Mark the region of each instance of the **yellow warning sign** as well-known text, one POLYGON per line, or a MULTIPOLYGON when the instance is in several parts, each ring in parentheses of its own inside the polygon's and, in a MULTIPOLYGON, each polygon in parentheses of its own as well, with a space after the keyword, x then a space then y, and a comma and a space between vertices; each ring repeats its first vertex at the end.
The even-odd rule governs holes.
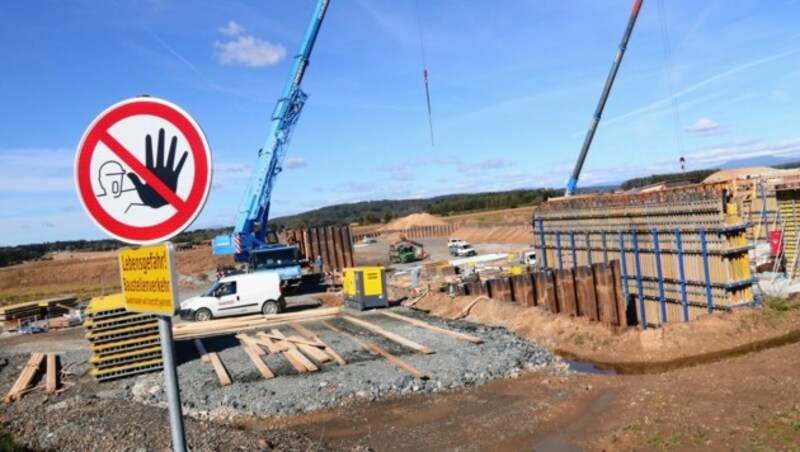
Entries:
POLYGON ((122 283, 122 288, 125 301, 125 308, 129 311, 171 316, 175 314, 175 301, 177 297, 174 274, 173 260, 173 248, 171 243, 122 250, 119 255, 122 283))

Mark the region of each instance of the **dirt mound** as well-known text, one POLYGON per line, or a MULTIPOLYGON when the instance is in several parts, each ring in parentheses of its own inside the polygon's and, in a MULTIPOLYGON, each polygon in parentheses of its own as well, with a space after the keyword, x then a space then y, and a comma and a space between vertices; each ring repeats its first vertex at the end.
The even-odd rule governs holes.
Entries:
POLYGON ((379 229, 379 231, 399 230, 422 226, 443 226, 448 224, 447 222, 436 216, 425 213, 417 213, 405 217, 399 218, 387 224, 379 229))
POLYGON ((451 237, 458 238, 473 243, 500 243, 529 244, 533 242, 533 234, 529 226, 510 226, 506 227, 501 226, 497 227, 464 227, 460 228, 451 234, 451 237))
MULTIPOLYGON (((655 371, 659 372, 692 363, 707 362, 759 349, 759 342, 771 346, 793 341, 798 334, 797 322, 800 317, 800 301, 792 301, 775 308, 768 305, 762 309, 744 309, 713 314, 688 322, 669 323, 660 328, 642 331, 632 328, 617 335, 600 323, 588 321, 585 317, 573 318, 534 307, 522 307, 515 304, 489 299, 481 300, 471 308, 466 319, 489 325, 505 327, 516 334, 541 344, 554 353, 581 361, 613 366, 619 371, 637 373, 655 371)), ((415 307, 444 318, 456 318, 475 297, 468 296, 451 299, 443 294, 434 294, 421 300, 415 307)))
POLYGON ((707 177, 703 182, 708 183, 724 182, 747 176, 758 176, 764 174, 779 172, 773 168, 761 166, 751 167, 722 170, 714 173, 707 177))

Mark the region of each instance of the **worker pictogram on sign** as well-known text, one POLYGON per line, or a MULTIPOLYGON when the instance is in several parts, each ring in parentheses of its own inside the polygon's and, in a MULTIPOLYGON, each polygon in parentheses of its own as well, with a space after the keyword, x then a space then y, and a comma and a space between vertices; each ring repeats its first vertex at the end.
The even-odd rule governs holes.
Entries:
POLYGON ((87 129, 79 145, 76 160, 76 183, 79 196, 89 215, 100 228, 111 235, 127 243, 146 244, 166 240, 187 228, 203 208, 210 186, 211 176, 210 153, 204 134, 196 122, 184 111, 172 103, 156 98, 143 97, 126 100, 112 106, 98 116, 87 129))

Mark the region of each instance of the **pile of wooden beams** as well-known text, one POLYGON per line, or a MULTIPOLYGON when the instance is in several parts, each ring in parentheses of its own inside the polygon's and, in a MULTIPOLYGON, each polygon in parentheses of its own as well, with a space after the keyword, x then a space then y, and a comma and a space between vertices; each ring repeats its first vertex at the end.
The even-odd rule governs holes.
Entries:
POLYGON ((16 328, 16 320, 25 321, 35 319, 43 319, 61 316, 76 306, 78 299, 74 296, 59 297, 15 304, 0 307, 0 324, 5 324, 9 328, 16 328))
POLYGON ((33 353, 17 379, 5 397, 5 401, 8 403, 21 399, 24 394, 36 388, 30 388, 31 384, 41 368, 42 364, 46 360, 45 390, 47 394, 51 394, 55 393, 58 387, 58 372, 57 355, 53 353, 33 353))
POLYGON ((99 381, 109 380, 142 373, 155 371, 163 369, 160 339, 156 316, 129 312, 124 307, 124 300, 122 294, 116 294, 92 299, 85 312, 84 328, 88 331, 85 336, 90 341, 92 354, 90 361, 93 367, 91 373, 99 381))
POLYGON ((684 321, 715 310, 751 304, 753 279, 750 273, 747 242, 745 236, 747 225, 739 215, 727 192, 714 185, 700 184, 646 193, 589 195, 555 199, 542 204, 533 214, 534 239, 540 252, 540 264, 550 269, 562 270, 617 260, 621 260, 623 289, 627 297, 636 299, 641 324, 658 324, 670 321, 684 321))
MULTIPOLYGON (((318 323, 353 341, 374 355, 383 357, 401 369, 418 378, 427 378, 426 374, 376 344, 366 341, 331 324, 328 320, 338 318, 423 354, 433 354, 434 350, 367 321, 364 316, 358 317, 345 315, 337 317, 338 307, 291 314, 281 314, 274 316, 253 316, 223 321, 197 323, 176 325, 176 335, 180 331, 180 339, 193 339, 202 362, 211 364, 222 387, 234 382, 217 352, 209 352, 200 337, 235 333, 243 349, 265 380, 275 378, 275 374, 264 359, 269 354, 284 357, 297 373, 317 372, 324 364, 333 362, 343 366, 347 362, 314 332, 300 321, 318 323), (297 335, 278 329, 279 324, 291 328, 297 335)), ((410 323, 415 326, 476 344, 483 343, 481 338, 449 330, 389 311, 381 311, 386 317, 410 323)))

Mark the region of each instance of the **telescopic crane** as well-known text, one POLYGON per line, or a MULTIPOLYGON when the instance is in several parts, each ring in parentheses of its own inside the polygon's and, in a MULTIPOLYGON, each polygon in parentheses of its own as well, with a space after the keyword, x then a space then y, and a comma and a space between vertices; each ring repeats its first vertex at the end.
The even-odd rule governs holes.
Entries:
POLYGON ((296 124, 308 96, 301 88, 301 83, 309 63, 309 59, 329 4, 329 0, 319 0, 307 29, 299 52, 295 59, 290 76, 272 114, 269 134, 263 148, 259 150, 256 166, 237 214, 232 233, 215 237, 213 243, 213 251, 215 255, 234 255, 236 262, 248 262, 252 270, 278 270, 285 282, 298 283, 301 276, 297 246, 278 244, 275 234, 268 231, 268 223, 271 197, 275 181, 282 168, 283 161, 296 124))
POLYGON ((641 8, 642 0, 635 0, 630 18, 618 49, 595 112, 581 150, 575 167, 567 184, 565 196, 570 196, 574 194, 583 165, 594 136, 611 89, 626 49, 627 45, 641 8))

